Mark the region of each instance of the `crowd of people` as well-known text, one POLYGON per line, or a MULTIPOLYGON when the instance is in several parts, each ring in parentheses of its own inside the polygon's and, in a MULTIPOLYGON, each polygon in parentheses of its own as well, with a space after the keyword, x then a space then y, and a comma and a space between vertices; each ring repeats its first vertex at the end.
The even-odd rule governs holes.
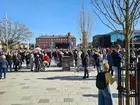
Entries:
MULTIPOLYGON (((72 50, 63 50, 45 51, 41 50, 37 52, 34 51, 22 50, 15 51, 3 53, 3 55, 1 52, 1 60, 4 59, 8 62, 7 68, 6 71, 17 71, 20 69, 21 69, 23 62, 26 62, 26 67, 31 69, 31 71, 43 71, 45 70, 45 66, 49 67, 51 63, 51 61, 52 57, 55 61, 57 65, 57 66, 62 67, 62 62, 63 56, 70 56, 70 57, 74 62, 74 66, 78 67, 82 66, 85 71, 83 79, 84 78, 88 78, 89 76, 88 69, 87 71, 88 67, 89 66, 91 65, 97 68, 97 73, 99 73, 102 69, 103 62, 106 61, 109 65, 109 70, 113 76, 113 72, 118 71, 115 69, 120 68, 123 57, 124 59, 125 49, 121 49, 121 47, 120 46, 116 46, 118 47, 114 49, 110 48, 90 49, 86 52, 84 52, 81 50, 76 50, 78 49, 72 50)), ((131 64, 135 59, 131 52, 130 58, 131 64)), ((135 51, 138 53, 136 53, 138 56, 139 52, 140 51, 135 51)), ((2 65, 1 63, 0 65, 2 65)), ((117 74, 116 72, 115 74, 117 74)))
MULTIPOLYGON (((77 71, 81 65, 82 69, 83 67, 84 73, 83 79, 89 78, 89 72, 88 67, 92 65, 95 69, 96 67, 97 73, 96 84, 99 90, 99 105, 102 105, 103 100, 102 102, 103 99, 106 104, 103 105, 113 105, 112 99, 112 95, 109 86, 109 84, 111 84, 116 80, 117 86, 118 84, 118 71, 120 70, 124 63, 123 64, 125 57, 125 49, 120 46, 121 45, 116 45, 116 47, 114 48, 100 48, 88 49, 86 52, 81 50, 76 49, 72 50, 69 49, 65 50, 61 50, 45 51, 41 50, 36 52, 36 51, 21 50, 3 53, 0 53, 0 79, 2 79, 2 73, 4 73, 4 78, 6 78, 6 72, 9 71, 17 71, 22 68, 24 62, 26 62, 26 68, 36 72, 43 71, 45 71, 45 66, 50 67, 51 65, 51 61, 53 58, 58 67, 62 67, 63 60, 63 56, 70 56, 70 59, 72 59, 74 63, 74 65, 77 69, 77 71), (104 85, 101 86, 100 82, 98 82, 102 80, 105 81, 104 85), (101 73, 104 73, 104 76, 101 76, 101 73)), ((137 61, 136 60, 136 55, 137 57, 140 53, 140 49, 136 49, 134 54, 131 50, 130 59, 131 66, 133 66, 133 62, 137 61)), ((117 89, 120 88, 122 87, 117 87, 117 89)))

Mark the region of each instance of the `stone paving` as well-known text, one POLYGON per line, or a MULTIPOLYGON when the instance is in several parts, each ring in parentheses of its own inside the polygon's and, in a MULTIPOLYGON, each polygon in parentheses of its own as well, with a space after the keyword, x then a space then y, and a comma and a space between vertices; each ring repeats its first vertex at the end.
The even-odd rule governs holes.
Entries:
MULTIPOLYGON (((98 105, 98 90, 95 85, 96 74, 95 70, 90 72, 90 78, 86 80, 82 80, 83 72, 73 72, 73 68, 72 71, 62 71, 62 68, 54 67, 49 67, 51 68, 46 68, 46 72, 30 72, 26 70, 26 72, 17 72, 7 73, 7 78, 2 80, 0 80, 0 105, 98 105)), ((116 83, 115 83, 111 86, 111 90, 113 94, 113 99, 114 105, 118 105, 117 102, 118 98, 117 97, 116 83)))

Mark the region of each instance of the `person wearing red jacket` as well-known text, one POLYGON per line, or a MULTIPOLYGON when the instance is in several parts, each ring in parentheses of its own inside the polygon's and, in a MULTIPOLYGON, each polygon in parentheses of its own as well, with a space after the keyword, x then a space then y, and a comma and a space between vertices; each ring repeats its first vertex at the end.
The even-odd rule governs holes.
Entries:
POLYGON ((48 67, 49 65, 50 59, 48 55, 46 53, 44 57, 44 58, 47 65, 48 67))

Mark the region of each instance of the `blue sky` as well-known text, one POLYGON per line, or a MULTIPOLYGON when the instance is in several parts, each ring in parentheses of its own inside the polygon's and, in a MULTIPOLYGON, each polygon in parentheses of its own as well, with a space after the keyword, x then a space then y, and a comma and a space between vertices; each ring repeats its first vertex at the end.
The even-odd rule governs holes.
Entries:
MULTIPOLYGON (((34 34, 34 38, 32 38, 31 42, 35 42, 35 37, 37 37, 41 35, 41 34, 52 35, 65 35, 69 32, 71 32, 71 34, 77 38, 77 43, 79 43, 79 37, 77 27, 78 14, 79 14, 81 10, 82 0, 0 0, 1 1, 0 6, 0 19, 4 18, 5 16, 6 11, 8 15, 8 18, 18 21, 27 25, 34 34)), ((92 33, 93 35, 98 34, 107 33, 111 31, 108 27, 104 26, 93 12, 92 9, 92 5, 90 4, 90 0, 85 0, 85 9, 86 11, 91 13, 93 17, 93 24, 92 33)))

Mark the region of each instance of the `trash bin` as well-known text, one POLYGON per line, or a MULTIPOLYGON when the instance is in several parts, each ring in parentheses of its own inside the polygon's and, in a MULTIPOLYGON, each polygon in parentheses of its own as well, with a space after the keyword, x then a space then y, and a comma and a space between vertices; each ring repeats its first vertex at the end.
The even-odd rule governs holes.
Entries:
POLYGON ((70 58, 70 66, 73 67, 74 65, 73 60, 74 59, 70 58))
POLYGON ((63 56, 62 63, 62 70, 65 71, 70 71, 70 57, 68 56, 63 56))

